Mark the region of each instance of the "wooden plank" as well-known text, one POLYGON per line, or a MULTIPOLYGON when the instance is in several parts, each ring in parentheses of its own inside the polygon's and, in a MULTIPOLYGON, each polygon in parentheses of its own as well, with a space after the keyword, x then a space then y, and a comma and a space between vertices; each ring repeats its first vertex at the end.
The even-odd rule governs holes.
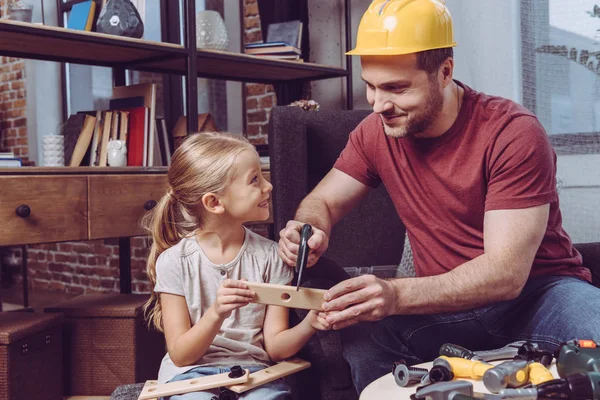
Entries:
POLYGON ((269 284, 253 282, 244 282, 250 289, 257 293, 253 302, 262 304, 275 305, 293 308, 320 310, 324 300, 324 294, 328 291, 320 289, 306 288, 301 287, 297 292, 295 286, 269 284))
POLYGON ((168 187, 167 175, 139 176, 115 175, 88 176, 90 184, 89 195, 89 239, 133 236, 145 234, 140 224, 141 219, 147 211, 144 206, 149 200, 158 202, 168 187))
POLYGON ((0 246, 83 240, 87 240, 87 179, 83 176, 60 177, 46 176, 31 176, 26 178, 15 176, 0 176, 0 220, 2 224, 0 231, 0 246), (21 205, 29 206, 30 214, 26 217, 21 217, 16 214, 16 210, 21 205))
MULTIPOLYGON (((147 380, 145 383, 141 393, 139 394, 147 392, 149 389, 154 388, 158 385, 158 381, 154 380, 147 380)), ((158 397, 155 398, 149 399, 147 400, 158 400, 158 397)), ((138 400, 140 400, 139 397, 138 400)))
POLYGON ((191 392, 207 390, 224 386, 228 386, 247 382, 249 378, 249 371, 245 370, 245 374, 237 378, 230 378, 228 373, 219 374, 203 377, 162 384, 150 384, 146 383, 138 399, 141 400, 148 400, 178 394, 183 394, 191 392))
POLYGON ((248 382, 242 384, 230 386, 227 388, 239 394, 254 388, 273 381, 279 378, 301 371, 310 367, 312 363, 298 358, 295 358, 290 360, 284 361, 272 366, 250 374, 248 382))

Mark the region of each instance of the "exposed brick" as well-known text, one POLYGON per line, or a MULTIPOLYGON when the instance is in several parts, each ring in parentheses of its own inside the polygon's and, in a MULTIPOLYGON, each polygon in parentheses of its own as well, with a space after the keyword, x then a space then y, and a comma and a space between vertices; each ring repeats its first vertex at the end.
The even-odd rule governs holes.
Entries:
POLYGON ((251 31, 246 33, 245 36, 245 42, 248 43, 258 43, 262 42, 262 35, 261 31, 257 30, 258 31, 251 31))
POLYGON ((246 129, 246 133, 248 137, 260 135, 261 133, 261 129, 262 125, 258 124, 248 124, 246 129))
POLYGON ((248 123, 257 122, 263 122, 267 120, 267 114, 265 110, 258 110, 260 111, 255 111, 247 113, 247 119, 248 123))
POLYGON ((265 85, 263 84, 246 84, 246 95, 249 96, 253 96, 262 95, 266 93, 265 85))
POLYGON ((257 108, 258 108, 258 99, 256 98, 247 98, 246 101, 246 106, 247 110, 253 110, 257 108))
POLYGON ((244 15, 245 17, 258 15, 259 11, 258 4, 257 2, 250 2, 244 4, 244 15))
POLYGON ((274 96, 272 95, 267 95, 269 96, 262 97, 259 102, 260 108, 272 108, 274 104, 274 96))

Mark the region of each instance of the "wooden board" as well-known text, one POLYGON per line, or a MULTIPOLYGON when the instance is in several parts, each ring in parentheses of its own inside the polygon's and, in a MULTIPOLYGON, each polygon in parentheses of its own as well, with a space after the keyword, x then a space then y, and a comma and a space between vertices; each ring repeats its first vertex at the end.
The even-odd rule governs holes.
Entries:
POLYGON ((247 382, 249 378, 249 371, 245 369, 246 373, 242 376, 237 378, 229 378, 229 373, 225 373, 198 378, 190 379, 162 384, 152 384, 147 382, 157 382, 155 381, 147 381, 138 399, 141 400, 148 400, 178 394, 182 394, 191 392, 207 390, 220 387, 239 384, 247 382))
POLYGON ((270 382, 282 377, 289 375, 308 368, 312 365, 310 362, 297 358, 285 361, 284 361, 272 366, 250 374, 248 381, 246 383, 230 386, 227 388, 237 393, 242 393, 246 391, 270 382))
POLYGON ((282 306, 290 308, 295 308, 316 310, 320 310, 324 300, 324 294, 328 291, 320 289, 306 288, 301 287, 297 292, 296 287, 292 286, 271 284, 252 282, 244 282, 252 290, 256 292, 256 296, 253 302, 263 304, 282 306))

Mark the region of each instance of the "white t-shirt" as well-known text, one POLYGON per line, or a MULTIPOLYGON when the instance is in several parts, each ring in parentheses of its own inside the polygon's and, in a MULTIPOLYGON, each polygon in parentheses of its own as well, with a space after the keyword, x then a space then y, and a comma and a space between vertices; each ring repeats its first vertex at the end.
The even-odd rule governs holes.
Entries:
MULTIPOLYGON (((217 291, 222 281, 228 278, 238 280, 245 278, 249 281, 277 284, 289 284, 293 277, 293 269, 285 265, 278 255, 276 243, 245 228, 245 240, 235 259, 226 264, 215 265, 207 257, 194 237, 184 238, 176 245, 163 252, 159 257, 156 264, 156 284, 154 290, 158 293, 168 293, 185 297, 192 325, 198 322, 203 314, 209 309, 216 299, 217 291)), ((193 365, 181 367, 175 366, 167 353, 161 363, 158 380, 163 384, 176 376, 200 365, 204 366, 261 365, 267 366, 272 364, 264 348, 263 327, 266 305, 251 303, 232 312, 231 316, 224 321, 218 333, 204 356, 193 365)))

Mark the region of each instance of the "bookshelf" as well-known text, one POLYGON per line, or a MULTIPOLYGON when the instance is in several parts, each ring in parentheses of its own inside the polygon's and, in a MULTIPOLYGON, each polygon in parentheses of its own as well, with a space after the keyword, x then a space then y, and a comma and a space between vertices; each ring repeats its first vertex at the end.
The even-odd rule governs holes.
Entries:
MULTIPOLYGON (((58 27, 39 25, 7 20, 0 20, 0 55, 13 57, 109 67, 181 75, 187 75, 186 59, 187 52, 184 46, 170 43, 148 41, 92 32, 70 30, 58 27)), ((338 67, 324 66, 319 64, 267 59, 256 56, 219 51, 197 49, 196 54, 197 62, 196 77, 267 83, 281 83, 302 80, 315 80, 346 76, 346 71, 338 67)))

